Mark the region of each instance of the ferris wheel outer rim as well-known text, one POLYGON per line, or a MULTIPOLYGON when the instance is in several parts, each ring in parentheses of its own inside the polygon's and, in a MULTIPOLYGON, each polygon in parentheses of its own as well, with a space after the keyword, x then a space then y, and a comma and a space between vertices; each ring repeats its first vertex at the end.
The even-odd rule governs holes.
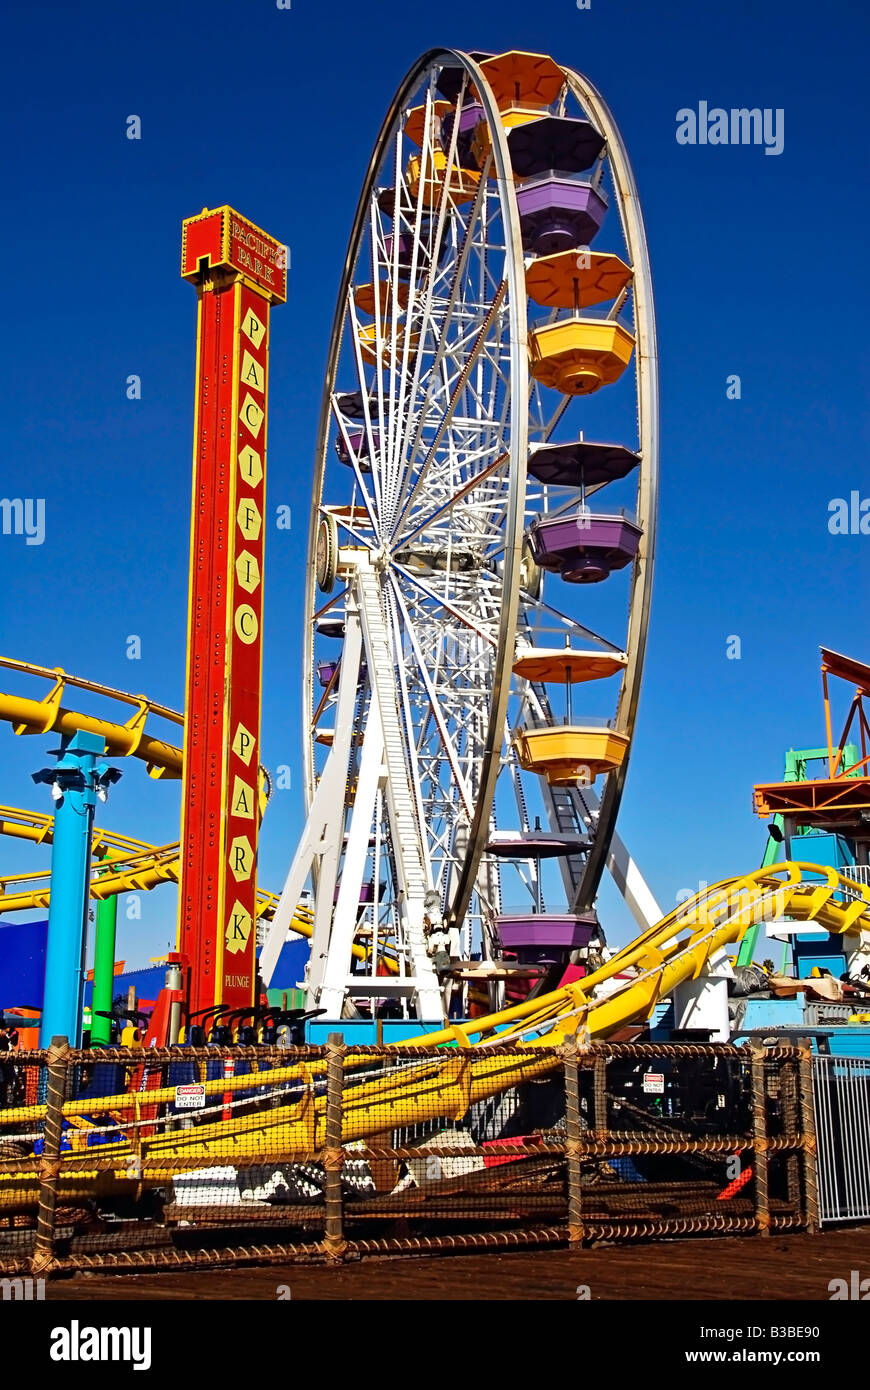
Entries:
POLYGON ((316 583, 316 544, 328 445, 331 402, 343 337, 348 287, 356 262, 375 179, 387 149, 395 121, 422 78, 437 63, 451 60, 463 67, 476 86, 491 134, 499 201, 506 228, 506 256, 510 325, 511 391, 511 449, 506 534, 511 539, 504 549, 503 596, 488 727, 482 754, 483 774, 456 890, 450 905, 450 916, 460 921, 471 898, 476 872, 489 835, 489 819, 500 762, 504 724, 510 692, 510 670, 515 636, 524 525, 529 401, 527 319, 522 241, 506 134, 499 118, 499 110, 484 72, 466 53, 451 49, 431 49, 421 56, 400 85, 383 121, 365 175, 348 245, 331 333, 318 430, 319 447, 312 488, 305 600, 305 643, 303 659, 303 703, 305 714, 302 731, 306 809, 310 809, 314 793, 313 739, 309 732, 314 703, 313 615, 316 583))
MULTIPOLYGON (((396 118, 427 71, 437 63, 452 59, 475 81, 490 129, 502 214, 507 213, 513 255, 506 254, 510 313, 512 407, 518 393, 523 397, 519 431, 512 430, 508 517, 514 524, 512 545, 505 547, 504 591, 509 600, 502 607, 497 663, 484 756, 485 771, 451 914, 458 920, 464 915, 488 833, 488 818, 494 795, 510 681, 505 681, 506 655, 516 630, 528 448, 519 449, 519 435, 528 436, 527 315, 517 313, 522 301, 523 252, 506 136, 491 89, 480 66, 460 50, 438 48, 426 51, 405 75, 384 118, 366 170, 348 244, 332 326, 318 429, 319 453, 315 460, 306 571, 302 739, 306 809, 314 795, 314 742, 309 730, 314 703, 314 636, 315 554, 329 436, 330 406, 344 331, 346 293, 356 261, 376 175, 385 156, 396 118)), ((626 648, 629 660, 621 685, 615 725, 629 736, 628 750, 619 769, 608 778, 595 835, 573 906, 577 911, 592 905, 608 854, 628 770, 647 643, 654 563, 658 476, 658 377, 654 307, 647 241, 635 178, 621 133, 603 97, 587 78, 562 64, 569 88, 604 133, 623 233, 634 274, 638 432, 641 460, 638 501, 641 542, 633 567, 626 648)))
POLYGON ((651 268, 646 231, 636 182, 625 142, 607 103, 592 81, 568 66, 564 67, 570 89, 604 135, 629 262, 632 266, 636 340, 635 344, 640 464, 637 517, 642 531, 637 556, 633 564, 626 645, 628 660, 620 691, 614 728, 629 735, 626 753, 617 771, 610 775, 600 803, 596 832, 572 906, 576 912, 592 908, 610 848, 630 762, 647 644, 654 572, 658 497, 659 434, 659 400, 657 338, 651 268))

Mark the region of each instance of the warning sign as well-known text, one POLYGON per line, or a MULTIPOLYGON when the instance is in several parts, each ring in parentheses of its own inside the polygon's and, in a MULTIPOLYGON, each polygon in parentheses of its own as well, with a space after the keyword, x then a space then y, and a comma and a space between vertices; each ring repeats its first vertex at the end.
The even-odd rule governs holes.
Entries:
POLYGON ((206 1102, 205 1086, 201 1084, 187 1084, 175 1086, 175 1104, 178 1109, 198 1109, 205 1108, 206 1102))
POLYGON ((664 1094, 664 1074, 648 1071, 643 1075, 642 1082, 642 1088, 644 1093, 651 1094, 664 1094))

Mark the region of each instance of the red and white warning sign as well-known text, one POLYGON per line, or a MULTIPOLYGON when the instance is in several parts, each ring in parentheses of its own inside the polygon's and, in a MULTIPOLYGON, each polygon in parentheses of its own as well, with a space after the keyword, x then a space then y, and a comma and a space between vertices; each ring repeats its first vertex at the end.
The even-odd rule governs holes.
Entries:
POLYGON ((178 1109, 198 1109, 205 1108, 206 1102, 206 1093, 204 1084, 185 1084, 176 1086, 175 1091, 175 1104, 178 1109))
POLYGON ((665 1081, 664 1074, 650 1071, 643 1074, 642 1083, 642 1088, 644 1093, 649 1094, 664 1094, 665 1087, 664 1082, 665 1081))

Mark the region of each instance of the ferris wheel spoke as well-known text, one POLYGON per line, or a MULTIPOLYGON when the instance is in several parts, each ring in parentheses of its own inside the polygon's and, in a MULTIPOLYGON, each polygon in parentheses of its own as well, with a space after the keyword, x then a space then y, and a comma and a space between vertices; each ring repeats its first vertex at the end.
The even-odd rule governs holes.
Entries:
MULTIPOLYGON (((392 327, 393 339, 389 357, 391 415, 395 410, 397 421, 403 420, 407 407, 406 400, 408 385, 409 356, 413 338, 412 325, 415 321, 415 303, 417 295, 417 272, 420 266, 421 240, 420 236, 427 176, 431 166, 434 177, 434 151, 430 137, 431 95, 429 91, 426 98, 426 118, 420 160, 419 180, 414 221, 412 229, 412 248, 407 307, 405 313, 405 327, 402 334, 401 357, 397 381, 397 369, 399 321, 399 278, 395 275, 392 281, 392 327)), ((391 433, 389 450, 386 456, 387 466, 386 492, 391 502, 394 495, 398 471, 401 434, 398 428, 391 433)), ((444 201, 447 193, 447 179, 442 186, 439 208, 439 226, 442 222, 444 201)), ((422 354, 425 338, 425 326, 420 331, 418 342, 418 356, 422 354)), ((397 164, 396 188, 407 187, 400 169, 397 164)), ((392 510, 385 510, 384 520, 386 525, 390 524, 392 510)), ((428 262, 431 266, 432 254, 430 250, 428 262)))
POLYGON ((312 614, 312 622, 316 622, 338 603, 343 603, 347 595, 348 591, 347 586, 343 585, 331 595, 330 599, 312 614))
POLYGON ((496 648, 498 640, 496 636, 486 631, 471 615, 464 613, 444 595, 439 594, 419 576, 394 560, 392 568, 401 575, 412 585, 430 598, 435 605, 443 609, 476 634, 496 648))
MULTIPOLYGON (((365 485, 364 478, 357 454, 352 442, 348 431, 333 397, 331 404, 333 414, 346 452, 354 473, 356 483, 359 488, 362 500, 376 535, 378 534, 375 505, 365 485)), ((369 444, 369 455, 371 458, 371 438, 369 444)))
MULTIPOLYGON (((425 297, 413 375, 407 407, 409 418, 416 413, 418 423, 417 434, 424 418, 429 394, 428 383, 435 380, 440 367, 440 357, 445 349, 467 254, 467 236, 463 242, 463 247, 455 270, 447 305, 440 317, 440 331, 434 360, 429 367, 423 402, 415 409, 413 404, 419 392, 421 375, 425 358, 426 336, 430 327, 439 259, 437 250, 442 244, 447 214, 449 179, 443 179, 439 198, 435 231, 433 236, 431 220, 427 224, 429 233, 428 264, 422 287, 425 297)), ((434 157, 431 90, 428 94, 424 130, 424 149, 434 157)), ((448 167, 453 167, 459 123, 455 123, 447 158, 448 167)), ((391 498, 393 509, 389 520, 395 521, 395 507, 400 501, 405 482, 391 498)), ((414 306, 417 295, 411 288, 408 309, 408 323, 414 319, 414 306)), ((479 182, 472 217, 478 207, 484 185, 483 176, 479 182)), ((420 231, 420 208, 413 230, 416 244, 420 231)), ((404 462, 409 463, 415 452, 416 434, 404 462)), ((420 198, 422 198, 423 181, 421 176, 420 198)), ((407 335, 406 350, 411 336, 407 335)), ((411 282, 413 288, 414 278, 412 273, 411 282)))
POLYGON ((469 817, 473 816, 473 799, 455 755, 452 740, 445 724, 436 693, 433 688, 421 649, 401 591, 395 580, 391 578, 391 589, 403 619, 404 629, 412 646, 416 658, 419 663, 419 671, 429 702, 433 718, 439 729, 443 742, 444 750, 453 771, 457 786, 469 817))
POLYGON ((403 516, 413 504, 436 454, 437 447, 449 425, 461 397, 462 391, 485 344, 486 333, 496 314, 507 288, 507 282, 502 280, 497 297, 469 352, 452 393, 448 407, 438 427, 421 466, 415 483, 403 512, 403 516))
POLYGON ((408 545, 423 531, 434 525, 437 521, 445 519, 453 509, 461 504, 475 490, 504 467, 509 458, 509 452, 504 452, 467 482, 455 493, 415 525, 411 531, 403 533, 399 539, 399 544, 408 545))

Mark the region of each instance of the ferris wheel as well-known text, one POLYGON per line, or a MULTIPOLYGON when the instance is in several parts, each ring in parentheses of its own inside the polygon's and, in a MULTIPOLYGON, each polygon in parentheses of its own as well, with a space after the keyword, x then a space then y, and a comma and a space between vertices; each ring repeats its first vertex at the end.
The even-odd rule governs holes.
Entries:
POLYGON ((385 117, 363 185, 341 281, 325 378, 311 509, 303 659, 306 825, 261 962, 270 971, 298 896, 311 881, 315 916, 307 998, 332 1017, 383 1014, 437 1020, 547 987, 601 942, 594 901, 612 841, 633 738, 649 616, 655 524, 658 434, 655 326, 646 240, 635 184, 622 140, 604 101, 587 79, 545 55, 434 50, 412 68, 385 117), (613 250, 590 249, 605 222, 613 250))

